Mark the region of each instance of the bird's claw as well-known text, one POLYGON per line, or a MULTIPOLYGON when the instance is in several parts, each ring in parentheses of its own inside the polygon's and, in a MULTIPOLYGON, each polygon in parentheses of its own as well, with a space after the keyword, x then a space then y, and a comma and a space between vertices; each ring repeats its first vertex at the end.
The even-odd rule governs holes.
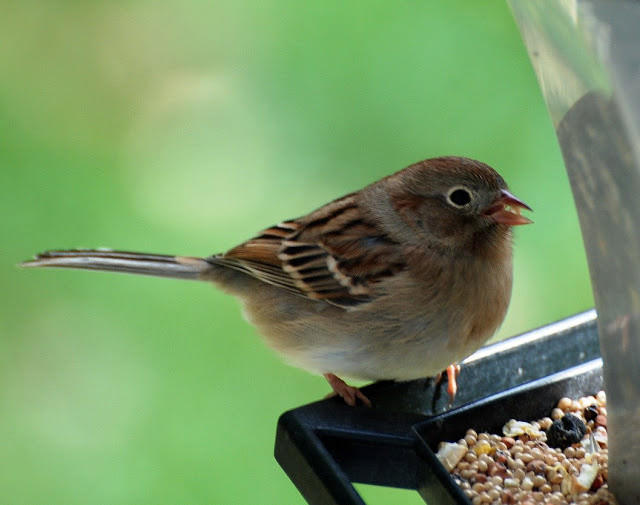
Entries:
POLYGON ((334 391, 329 396, 339 395, 344 400, 347 405, 355 407, 359 399, 367 408, 372 406, 371 402, 359 388, 347 384, 335 374, 329 373, 322 374, 334 391))

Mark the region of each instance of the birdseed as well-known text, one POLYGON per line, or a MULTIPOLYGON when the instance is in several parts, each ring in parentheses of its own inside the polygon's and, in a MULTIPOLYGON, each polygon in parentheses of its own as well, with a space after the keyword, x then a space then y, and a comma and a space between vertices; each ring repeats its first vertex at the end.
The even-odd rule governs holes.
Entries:
POLYGON ((537 504, 554 505, 617 505, 615 498, 608 488, 608 453, 606 395, 603 390, 597 394, 576 399, 561 398, 549 416, 533 422, 511 420, 504 425, 502 434, 478 433, 470 428, 462 439, 455 443, 441 442, 437 455, 441 462, 464 492, 473 505, 493 505, 510 504, 533 505, 537 504), (573 433, 568 434, 563 431, 559 444, 566 448, 551 447, 547 432, 552 434, 558 430, 575 430, 577 443, 567 444, 565 440, 572 440, 573 433))

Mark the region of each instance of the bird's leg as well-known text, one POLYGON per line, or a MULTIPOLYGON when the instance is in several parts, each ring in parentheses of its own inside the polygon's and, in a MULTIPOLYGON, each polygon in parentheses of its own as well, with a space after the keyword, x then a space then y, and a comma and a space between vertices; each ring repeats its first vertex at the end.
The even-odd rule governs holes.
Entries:
POLYGON ((447 393, 449 397, 448 408, 452 407, 458 389, 456 380, 460 370, 460 365, 456 364, 452 364, 447 367, 445 371, 438 374, 435 378, 435 387, 432 402, 432 411, 435 412, 437 402, 440 396, 441 389, 444 381, 443 379, 445 374, 447 378, 447 393))
POLYGON ((457 378, 460 372, 460 364, 452 364, 447 367, 446 371, 448 384, 447 388, 447 392, 450 400, 448 405, 452 406, 458 389, 457 382, 457 378))
POLYGON ((332 394, 336 394, 343 398, 346 404, 354 407, 359 399, 365 406, 371 407, 371 402, 360 390, 360 389, 353 386, 350 386, 333 373, 325 373, 323 375, 335 393, 332 394))

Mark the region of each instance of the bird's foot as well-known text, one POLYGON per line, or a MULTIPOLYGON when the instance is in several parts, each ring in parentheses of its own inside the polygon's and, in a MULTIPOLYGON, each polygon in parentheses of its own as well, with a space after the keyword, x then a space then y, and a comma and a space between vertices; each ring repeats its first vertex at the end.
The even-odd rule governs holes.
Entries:
POLYGON ((333 373, 322 374, 335 392, 328 396, 338 395, 344 400, 347 405, 354 407, 359 399, 365 406, 370 407, 372 406, 371 401, 361 392, 359 388, 346 384, 345 382, 333 373))

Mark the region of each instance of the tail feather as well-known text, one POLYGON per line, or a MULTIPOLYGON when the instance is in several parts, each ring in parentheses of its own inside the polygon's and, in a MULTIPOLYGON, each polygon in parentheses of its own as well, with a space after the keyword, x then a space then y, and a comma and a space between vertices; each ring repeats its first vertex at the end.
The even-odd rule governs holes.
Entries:
POLYGON ((209 262, 202 258, 181 256, 161 255, 100 249, 88 250, 61 250, 49 251, 38 254, 34 259, 23 262, 21 266, 30 268, 35 267, 50 267, 106 271, 184 279, 198 280, 203 278, 203 274, 211 270, 212 266, 209 262))

